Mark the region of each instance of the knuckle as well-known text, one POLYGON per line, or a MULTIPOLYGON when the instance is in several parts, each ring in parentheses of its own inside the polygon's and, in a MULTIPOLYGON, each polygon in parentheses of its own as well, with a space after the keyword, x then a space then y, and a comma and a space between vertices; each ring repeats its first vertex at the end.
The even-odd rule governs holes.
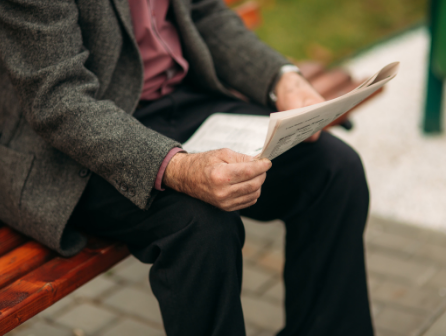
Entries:
POLYGON ((222 190, 217 190, 219 191, 216 191, 214 195, 216 199, 217 200, 221 202, 225 201, 227 197, 227 193, 226 192, 222 190))
POLYGON ((220 172, 216 170, 213 170, 210 176, 211 181, 215 184, 221 184, 223 180, 223 178, 221 172, 220 172))
POLYGON ((231 151, 227 148, 222 148, 224 149, 220 149, 221 154, 225 156, 231 155, 230 154, 231 151))

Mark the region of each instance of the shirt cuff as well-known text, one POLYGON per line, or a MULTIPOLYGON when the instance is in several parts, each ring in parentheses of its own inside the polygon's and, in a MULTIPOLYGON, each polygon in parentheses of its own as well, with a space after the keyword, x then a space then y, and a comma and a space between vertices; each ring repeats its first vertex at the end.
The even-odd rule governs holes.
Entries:
POLYGON ((177 147, 175 147, 170 150, 164 159, 161 165, 157 174, 155 182, 155 186, 154 186, 156 190, 163 191, 165 190, 162 186, 163 177, 165 172, 166 168, 173 156, 179 152, 187 152, 181 148, 177 147))

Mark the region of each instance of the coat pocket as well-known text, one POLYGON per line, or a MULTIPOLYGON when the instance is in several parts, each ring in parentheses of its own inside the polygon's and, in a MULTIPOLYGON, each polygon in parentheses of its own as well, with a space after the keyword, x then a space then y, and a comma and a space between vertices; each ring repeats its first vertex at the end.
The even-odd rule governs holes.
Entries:
POLYGON ((7 224, 12 225, 20 223, 20 202, 23 188, 33 163, 34 155, 21 153, 0 144, 0 220, 7 224))

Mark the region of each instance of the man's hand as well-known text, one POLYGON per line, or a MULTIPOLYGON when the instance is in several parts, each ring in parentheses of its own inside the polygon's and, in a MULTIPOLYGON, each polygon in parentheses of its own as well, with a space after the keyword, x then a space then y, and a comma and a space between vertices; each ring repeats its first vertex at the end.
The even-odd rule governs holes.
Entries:
POLYGON ((253 157, 241 154, 228 149, 220 149, 207 152, 195 154, 177 153, 170 161, 165 171, 163 179, 163 183, 167 186, 177 191, 182 192, 211 204, 225 211, 234 211, 248 207, 256 203, 261 193, 261 187, 266 177, 266 171, 270 169, 272 165, 271 161, 266 159, 256 160, 253 157))
MULTIPOLYGON (((275 89, 277 97, 276 105, 279 111, 282 111, 299 108, 311 105, 325 101, 325 100, 311 85, 304 77, 294 72, 288 72, 283 75, 278 82, 275 89)), ((306 141, 312 142, 319 139, 320 131, 309 137, 306 141)))

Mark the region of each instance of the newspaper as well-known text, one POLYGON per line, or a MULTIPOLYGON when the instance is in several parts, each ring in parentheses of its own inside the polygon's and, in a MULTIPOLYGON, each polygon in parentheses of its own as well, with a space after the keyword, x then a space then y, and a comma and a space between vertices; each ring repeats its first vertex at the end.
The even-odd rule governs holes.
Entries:
POLYGON ((217 113, 212 115, 207 119, 187 142, 183 144, 183 148, 191 153, 202 152, 222 148, 228 148, 241 153, 262 158, 273 159, 295 146, 323 128, 381 88, 397 75, 399 62, 395 62, 386 66, 355 89, 344 95, 329 101, 297 109, 281 112, 272 113, 268 116, 241 115, 225 113, 217 113))

